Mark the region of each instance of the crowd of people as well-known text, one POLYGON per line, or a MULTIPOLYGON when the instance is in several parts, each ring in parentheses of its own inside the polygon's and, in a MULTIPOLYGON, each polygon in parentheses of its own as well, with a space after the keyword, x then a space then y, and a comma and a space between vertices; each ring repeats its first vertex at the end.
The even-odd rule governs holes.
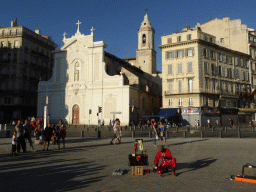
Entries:
POLYGON ((27 150, 26 143, 26 139, 29 142, 31 150, 34 150, 33 143, 31 137, 31 135, 34 131, 34 135, 39 144, 40 143, 43 142, 43 151, 45 150, 45 146, 47 143, 47 147, 46 150, 50 150, 49 149, 50 142, 55 145, 57 142, 58 146, 58 149, 60 149, 60 141, 62 138, 63 144, 63 150, 65 147, 66 127, 60 118, 58 125, 53 125, 53 126, 49 123, 47 123, 47 125, 44 130, 42 126, 42 122, 38 121, 35 118, 30 121, 26 118, 23 125, 21 120, 18 120, 13 133, 12 140, 12 156, 16 156, 19 151, 20 153, 21 147, 24 154, 27 150))

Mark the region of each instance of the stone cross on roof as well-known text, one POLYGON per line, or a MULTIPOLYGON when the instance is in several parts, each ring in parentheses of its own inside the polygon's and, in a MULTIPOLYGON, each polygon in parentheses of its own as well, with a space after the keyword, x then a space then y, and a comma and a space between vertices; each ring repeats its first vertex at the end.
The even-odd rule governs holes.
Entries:
POLYGON ((76 23, 78 26, 77 33, 80 33, 80 29, 79 26, 81 23, 81 21, 80 23, 78 19, 78 23, 76 23))

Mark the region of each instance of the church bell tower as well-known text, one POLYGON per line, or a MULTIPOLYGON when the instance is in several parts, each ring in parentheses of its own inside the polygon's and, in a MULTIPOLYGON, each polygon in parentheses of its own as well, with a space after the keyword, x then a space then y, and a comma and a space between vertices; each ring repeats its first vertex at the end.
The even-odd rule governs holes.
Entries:
POLYGON ((155 31, 152 27, 147 14, 144 17, 144 19, 138 32, 138 49, 136 52, 136 63, 137 67, 139 67, 145 72, 149 74, 154 74, 157 72, 156 69, 156 54, 154 42, 154 37, 155 31))

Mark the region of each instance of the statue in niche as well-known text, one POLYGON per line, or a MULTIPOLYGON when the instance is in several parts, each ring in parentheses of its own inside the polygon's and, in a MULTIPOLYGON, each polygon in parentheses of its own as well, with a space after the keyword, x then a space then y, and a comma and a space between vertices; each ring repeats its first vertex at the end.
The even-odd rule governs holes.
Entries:
POLYGON ((79 81, 79 70, 75 70, 75 81, 79 81))
POLYGON ((79 67, 79 63, 77 61, 75 65, 77 67, 79 67))

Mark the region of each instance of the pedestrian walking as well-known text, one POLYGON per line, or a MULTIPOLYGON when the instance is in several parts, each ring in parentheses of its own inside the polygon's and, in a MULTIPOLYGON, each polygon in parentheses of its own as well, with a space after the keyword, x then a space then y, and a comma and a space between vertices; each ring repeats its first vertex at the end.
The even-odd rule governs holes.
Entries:
POLYGON ((115 129, 117 122, 116 120, 113 120, 113 127, 114 135, 110 143, 112 146, 114 139, 115 141, 116 135, 115 129))
POLYGON ((197 124, 197 129, 199 129, 200 125, 200 121, 198 119, 197 124))
POLYGON ((25 131, 24 136, 24 138, 28 140, 29 141, 31 150, 34 150, 33 144, 31 138, 31 133, 33 128, 29 123, 27 119, 25 119, 25 124, 23 126, 25 131))
POLYGON ((18 120, 17 125, 16 124, 15 129, 17 133, 17 151, 19 154, 20 150, 20 148, 21 146, 24 154, 26 151, 26 145, 24 137, 24 128, 21 123, 21 120, 18 120))
POLYGON ((167 146, 166 143, 166 138, 164 126, 164 122, 162 121, 160 121, 159 133, 160 141, 160 145, 162 145, 162 140, 164 140, 165 146, 167 146))
POLYGON ((209 128, 211 127, 210 124, 210 119, 208 118, 207 120, 207 124, 209 128))
POLYGON ((116 134, 116 138, 114 139, 113 144, 116 145, 115 143, 118 139, 120 144, 121 144, 121 140, 120 129, 121 131, 120 127, 120 123, 119 119, 116 119, 116 125, 114 130, 116 134))
POLYGON ((233 127, 233 120, 231 119, 229 119, 229 124, 231 130, 233 127))
POLYGON ((159 128, 156 122, 154 122, 156 121, 152 122, 153 134, 154 134, 153 145, 156 146, 156 142, 158 139, 159 132, 159 128))
POLYGON ((197 127, 197 120, 195 118, 195 124, 194 122, 195 126, 195 130, 197 127))
POLYGON ((216 121, 216 127, 219 127, 219 122, 217 118, 216 121))
POLYGON ((64 140, 63 141, 63 150, 65 147, 65 142, 66 132, 66 128, 65 124, 63 124, 61 119, 60 118, 59 123, 57 126, 58 136, 57 141, 58 145, 58 149, 60 149, 60 139, 64 140))
POLYGON ((12 156, 17 156, 16 149, 17 149, 16 145, 17 147, 17 132, 15 131, 13 132, 12 141, 12 156))
POLYGON ((50 140, 51 142, 51 138, 53 134, 53 128, 52 128, 50 123, 48 123, 46 128, 45 129, 44 133, 44 137, 43 152, 45 150, 45 146, 46 142, 48 143, 46 151, 47 150, 48 151, 50 140))

